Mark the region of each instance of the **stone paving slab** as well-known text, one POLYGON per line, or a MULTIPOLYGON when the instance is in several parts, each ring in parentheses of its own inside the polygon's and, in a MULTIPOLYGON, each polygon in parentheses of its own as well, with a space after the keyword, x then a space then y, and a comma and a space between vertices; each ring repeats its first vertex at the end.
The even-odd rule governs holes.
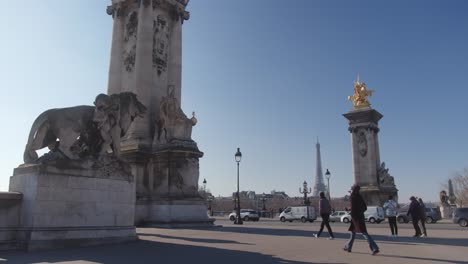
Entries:
POLYGON ((368 225, 369 231, 381 248, 381 253, 373 257, 366 243, 358 234, 352 254, 341 250, 348 237, 347 226, 342 224, 331 225, 335 233, 336 239, 316 238, 312 236, 319 227, 319 223, 298 225, 279 225, 275 223, 262 222, 246 223, 242 226, 234 225, 228 221, 223 221, 223 227, 203 229, 172 229, 146 228, 138 229, 140 241, 132 243, 76 249, 36 252, 0 252, 0 263, 54 263, 199 263, 220 263, 225 264, 238 263, 289 263, 293 264, 310 263, 375 263, 382 264, 389 263, 393 264, 398 263, 453 263, 468 264, 468 230, 429 230, 429 238, 411 238, 412 230, 407 228, 401 228, 399 238, 395 239, 387 237, 388 229, 368 225))

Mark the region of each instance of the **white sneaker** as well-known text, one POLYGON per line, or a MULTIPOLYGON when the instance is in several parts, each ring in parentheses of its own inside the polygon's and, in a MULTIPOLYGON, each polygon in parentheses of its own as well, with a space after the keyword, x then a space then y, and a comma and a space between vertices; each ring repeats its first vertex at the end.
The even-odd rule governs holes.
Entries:
POLYGON ((327 239, 332 240, 334 239, 334 237, 330 237, 327 239))
POLYGON ((312 235, 316 238, 318 238, 320 237, 316 234, 312 235))
POLYGON ((421 235, 419 236, 421 237, 425 237, 427 236, 423 234, 421 235))

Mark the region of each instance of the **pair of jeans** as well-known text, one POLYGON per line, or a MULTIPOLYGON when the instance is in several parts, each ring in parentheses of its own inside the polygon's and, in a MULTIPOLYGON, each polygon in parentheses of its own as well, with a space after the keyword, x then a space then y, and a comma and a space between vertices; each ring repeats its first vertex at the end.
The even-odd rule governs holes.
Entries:
POLYGON ((413 226, 415 230, 415 236, 420 236, 422 234, 421 231, 421 230, 418 223, 421 220, 417 217, 413 217, 412 219, 413 223, 413 226))
MULTIPOLYGON (((372 238, 368 233, 361 233, 365 240, 366 239, 369 244, 370 249, 372 252, 377 251, 380 249, 372 238)), ((349 240, 345 245, 344 249, 351 253, 352 249, 356 234, 355 232, 352 232, 349 240)))
POLYGON ((422 228, 422 232, 426 237, 427 235, 425 224, 426 219, 424 218, 422 218, 421 217, 420 222, 422 228))
POLYGON ((388 220, 390 227, 392 235, 398 235, 397 219, 396 216, 390 216, 389 215, 388 220))
POLYGON ((320 236, 324 228, 324 226, 326 226, 330 237, 334 237, 332 230, 329 223, 329 214, 321 214, 322 220, 319 232, 317 234, 318 238, 320 236))

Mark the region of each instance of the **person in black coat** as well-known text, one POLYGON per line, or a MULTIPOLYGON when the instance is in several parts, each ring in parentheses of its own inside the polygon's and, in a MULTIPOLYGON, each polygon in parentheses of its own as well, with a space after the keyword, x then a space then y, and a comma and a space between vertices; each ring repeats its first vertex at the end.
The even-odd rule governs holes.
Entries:
POLYGON ((344 249, 346 251, 351 252, 353 245, 356 233, 361 233, 366 240, 368 241, 370 249, 371 249, 372 255, 379 253, 379 248, 375 242, 372 238, 368 233, 366 228, 365 221, 364 213, 367 209, 367 206, 365 202, 359 192, 361 187, 358 185, 352 185, 352 192, 350 197, 351 205, 351 223, 349 229, 348 229, 351 233, 349 241, 345 244, 344 249))
POLYGON ((334 235, 330 226, 329 221, 329 217, 331 213, 331 207, 330 203, 326 198, 324 192, 320 192, 319 195, 320 195, 319 206, 319 214, 321 215, 322 221, 319 232, 313 236, 317 238, 319 238, 324 228, 324 226, 326 226, 330 236, 329 238, 330 240, 334 239, 334 235))
POLYGON ((420 222, 422 229, 422 233, 421 237, 427 237, 427 233, 425 225, 427 216, 426 213, 426 207, 422 199, 420 198, 419 197, 418 202, 420 206, 420 222))
POLYGON ((414 196, 411 196, 410 199, 411 203, 410 201, 409 209, 407 213, 407 216, 411 215, 412 219, 413 226, 415 230, 415 235, 412 237, 419 237, 422 235, 421 230, 418 223, 420 221, 421 215, 421 210, 419 202, 418 202, 414 196))

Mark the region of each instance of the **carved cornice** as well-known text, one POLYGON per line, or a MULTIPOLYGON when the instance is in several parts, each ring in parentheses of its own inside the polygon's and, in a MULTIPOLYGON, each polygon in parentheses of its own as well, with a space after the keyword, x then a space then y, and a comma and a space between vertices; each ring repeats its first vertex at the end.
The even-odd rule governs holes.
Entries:
POLYGON ((356 133, 360 130, 364 130, 363 129, 369 132, 371 132, 378 133, 380 130, 376 124, 368 123, 369 124, 361 125, 352 125, 348 127, 348 131, 351 133, 356 133))
POLYGON ((189 0, 152 0, 153 5, 153 9, 160 8, 168 10, 172 18, 176 21, 180 21, 183 23, 184 20, 188 20, 190 18, 190 14, 189 12, 185 10, 187 4, 188 4, 189 0))

